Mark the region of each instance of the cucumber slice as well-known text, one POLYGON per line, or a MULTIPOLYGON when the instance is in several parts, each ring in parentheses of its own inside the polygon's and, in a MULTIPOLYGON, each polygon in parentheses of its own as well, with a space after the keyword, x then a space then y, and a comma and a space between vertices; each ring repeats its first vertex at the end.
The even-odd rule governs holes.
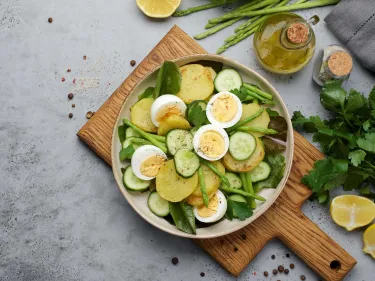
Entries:
POLYGON ((256 140, 254 136, 248 133, 244 132, 237 132, 231 136, 229 140, 229 149, 230 153, 233 157, 234 158, 239 161, 248 159, 256 149, 256 140))
POLYGON ((193 135, 187 130, 177 129, 175 129, 168 132, 166 139, 166 143, 168 150, 169 151, 171 155, 175 155, 178 150, 182 149, 193 150, 193 135))
POLYGON ((129 190, 134 191, 144 191, 148 189, 151 183, 151 181, 139 179, 139 178, 134 175, 136 174, 134 174, 131 166, 128 166, 125 171, 123 175, 123 183, 125 187, 129 190))
POLYGON ((125 133, 126 138, 135 137, 141 137, 133 128, 129 127, 126 130, 126 135, 125 133))
POLYGON ((169 202, 161 197, 160 196, 156 191, 152 191, 154 192, 151 192, 148 198, 148 206, 151 211, 151 212, 160 217, 164 217, 168 215, 169 213, 169 202))
POLYGON ((224 173, 229 181, 230 185, 231 188, 240 189, 242 187, 242 183, 240 178, 236 174, 228 172, 224 173))
POLYGON ((235 89, 239 89, 242 85, 242 79, 240 75, 236 70, 232 69, 224 69, 218 73, 214 81, 214 85, 217 92, 224 92, 224 91, 228 92, 235 89))
POLYGON ((130 145, 133 145, 134 149, 136 149, 140 147, 140 145, 132 143, 132 139, 135 139, 135 137, 128 137, 130 138, 126 138, 124 142, 122 144, 122 149, 124 149, 130 145))
POLYGON ((233 194, 228 197, 228 198, 232 200, 233 201, 238 202, 242 202, 246 203, 247 201, 245 197, 241 195, 237 194, 233 194))
POLYGON ((249 172, 251 176, 251 180, 252 182, 256 182, 264 180, 269 176, 271 172, 271 168, 268 163, 262 161, 252 170, 249 172))
POLYGON ((193 176, 200 166, 200 161, 198 156, 193 152, 189 150, 185 149, 179 149, 174 156, 174 161, 176 170, 179 175, 185 178, 188 178, 193 176))

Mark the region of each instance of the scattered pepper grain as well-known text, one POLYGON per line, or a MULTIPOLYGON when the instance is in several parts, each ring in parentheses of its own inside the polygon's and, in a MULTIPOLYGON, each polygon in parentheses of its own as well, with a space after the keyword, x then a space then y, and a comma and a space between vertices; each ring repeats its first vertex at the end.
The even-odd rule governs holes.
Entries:
POLYGON ((289 269, 285 269, 284 272, 285 274, 289 274, 289 269))
POLYGON ((306 280, 306 277, 303 275, 301 275, 300 278, 302 280, 306 280))
POLYGON ((64 82, 65 82, 65 78, 63 76, 61 81, 64 82))
POLYGON ((292 262, 290 265, 291 270, 292 268, 293 270, 295 266, 292 262))
POLYGON ((242 234, 241 236, 242 240, 246 240, 247 238, 246 234, 242 234))
POLYGON ((86 114, 86 118, 89 119, 94 115, 94 113, 90 111, 89 110, 86 114))
POLYGON ((277 269, 273 269, 272 273, 275 275, 278 273, 277 269))
POLYGON ((234 247, 234 251, 237 252, 238 250, 238 248, 236 247, 234 247))
POLYGON ((71 69, 67 69, 67 72, 71 72, 71 69))
POLYGON ((87 58, 87 56, 85 54, 83 57, 83 60, 86 60, 87 58))
POLYGON ((68 117, 71 118, 73 117, 73 113, 69 113, 68 117))
POLYGON ((274 260, 275 259, 275 255, 273 255, 270 257, 274 260))
POLYGON ((201 277, 204 277, 205 275, 204 271, 203 273, 202 271, 200 274, 201 277))
POLYGON ((281 265, 278 266, 278 271, 281 272, 285 271, 284 270, 284 267, 281 265))
POLYGON ((75 104, 72 104, 72 108, 75 108, 75 104))
POLYGON ((68 95, 68 99, 71 99, 69 100, 73 99, 74 96, 73 93, 69 93, 68 95))
POLYGON ((50 16, 50 18, 48 18, 48 22, 51 23, 53 22, 53 20, 50 16))
POLYGON ((289 258, 290 256, 289 252, 288 254, 287 252, 286 257, 289 258))
POLYGON ((177 257, 173 257, 172 260, 171 259, 173 265, 177 265, 179 261, 177 257))
POLYGON ((270 274, 266 271, 264 273, 265 278, 266 277, 270 274))
POLYGON ((131 60, 130 63, 131 66, 135 66, 136 62, 135 60, 131 60))

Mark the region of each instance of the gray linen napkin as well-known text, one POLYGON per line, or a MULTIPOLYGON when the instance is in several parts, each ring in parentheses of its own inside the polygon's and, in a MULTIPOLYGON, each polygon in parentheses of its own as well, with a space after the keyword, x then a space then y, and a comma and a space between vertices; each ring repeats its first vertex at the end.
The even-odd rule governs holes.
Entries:
POLYGON ((324 19, 331 30, 338 38, 351 52, 361 63, 365 67, 370 70, 375 72, 375 0, 341 0, 333 9, 331 13, 324 19))

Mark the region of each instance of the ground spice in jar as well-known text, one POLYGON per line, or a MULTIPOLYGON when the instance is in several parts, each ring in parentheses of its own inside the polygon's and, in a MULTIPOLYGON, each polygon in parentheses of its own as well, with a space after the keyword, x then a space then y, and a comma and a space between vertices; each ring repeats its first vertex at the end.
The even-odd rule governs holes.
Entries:
POLYGON ((352 58, 348 53, 341 51, 342 52, 337 52, 332 54, 329 58, 327 64, 329 69, 334 75, 339 76, 343 76, 347 75, 351 72, 353 64, 352 59, 352 58))
POLYGON ((171 259, 173 265, 177 265, 179 261, 177 257, 173 257, 172 260, 171 259))
POLYGON ((136 62, 135 60, 131 60, 130 63, 131 66, 135 66, 136 62))
POLYGON ((53 22, 53 20, 50 16, 50 18, 48 18, 48 22, 51 23, 53 22))

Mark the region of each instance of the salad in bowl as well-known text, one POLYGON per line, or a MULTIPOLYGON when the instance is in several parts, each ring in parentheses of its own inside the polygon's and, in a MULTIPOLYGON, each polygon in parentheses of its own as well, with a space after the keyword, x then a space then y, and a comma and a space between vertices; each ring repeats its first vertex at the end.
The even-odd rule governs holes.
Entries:
POLYGON ((293 150, 293 135, 286 109, 276 91, 271 87, 271 92, 259 86, 254 80, 268 83, 254 72, 250 79, 244 66, 228 63, 222 57, 212 56, 214 59, 197 60, 198 57, 177 61, 165 61, 160 68, 148 76, 135 87, 126 102, 119 117, 113 139, 112 158, 115 176, 121 190, 130 203, 139 214, 152 224, 168 232, 185 237, 202 238, 220 236, 236 230, 251 222, 270 206, 282 190, 290 170, 293 150))

